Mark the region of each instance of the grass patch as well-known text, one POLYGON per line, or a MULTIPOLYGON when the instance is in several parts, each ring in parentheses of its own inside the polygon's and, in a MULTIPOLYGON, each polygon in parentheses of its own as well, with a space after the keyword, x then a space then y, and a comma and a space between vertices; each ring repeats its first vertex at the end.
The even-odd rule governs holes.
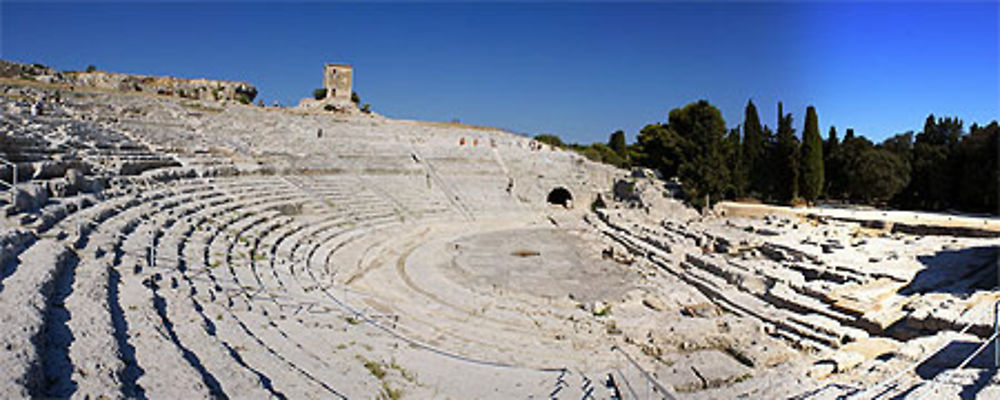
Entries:
POLYGON ((384 379, 387 373, 385 369, 380 363, 367 359, 361 355, 357 355, 356 358, 363 363, 364 367, 375 377, 380 380, 384 379))
POLYGON ((189 101, 187 102, 181 102, 180 105, 187 108, 194 110, 206 112, 217 113, 224 111, 222 108, 213 107, 204 105, 198 102, 189 101))
POLYGON ((379 395, 378 399, 392 400, 397 400, 402 398, 403 389, 395 389, 391 388, 388 382, 384 381, 382 383, 382 390, 379 395))
POLYGON ((410 382, 415 382, 416 377, 413 373, 396 363, 397 362, 393 359, 389 365, 389 368, 398 371, 403 378, 410 382))

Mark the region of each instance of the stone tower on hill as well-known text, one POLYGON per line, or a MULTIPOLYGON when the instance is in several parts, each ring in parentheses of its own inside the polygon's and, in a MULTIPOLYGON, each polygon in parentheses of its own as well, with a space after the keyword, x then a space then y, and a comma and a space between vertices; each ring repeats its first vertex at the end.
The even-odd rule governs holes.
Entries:
POLYGON ((324 67, 324 87, 327 91, 326 100, 341 104, 348 104, 351 100, 353 67, 346 64, 326 64, 324 67))
POLYGON ((351 101, 352 95, 353 67, 347 64, 331 64, 329 63, 324 65, 323 78, 323 88, 326 92, 324 98, 303 98, 299 103, 299 107, 309 109, 317 109, 346 111, 355 110, 356 106, 351 101))

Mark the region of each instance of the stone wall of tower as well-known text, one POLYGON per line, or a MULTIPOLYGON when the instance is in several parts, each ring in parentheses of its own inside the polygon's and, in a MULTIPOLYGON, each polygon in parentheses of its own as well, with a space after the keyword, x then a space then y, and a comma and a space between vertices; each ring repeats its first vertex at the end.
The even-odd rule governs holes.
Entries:
POLYGON ((324 68, 324 86, 327 90, 327 100, 339 103, 348 103, 351 101, 353 68, 349 65, 335 64, 326 64, 324 68))

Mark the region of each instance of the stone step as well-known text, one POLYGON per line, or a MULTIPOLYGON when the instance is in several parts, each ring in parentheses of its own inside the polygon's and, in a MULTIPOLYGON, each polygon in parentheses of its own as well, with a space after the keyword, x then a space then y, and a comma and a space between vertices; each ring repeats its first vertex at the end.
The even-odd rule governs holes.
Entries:
POLYGON ((802 314, 812 313, 816 316, 822 316, 825 321, 834 322, 837 326, 824 322, 829 333, 838 335, 842 341, 852 341, 868 337, 867 331, 858 328, 858 322, 856 318, 833 309, 827 304, 816 298, 802 295, 791 289, 788 285, 781 283, 775 283, 762 298, 772 304, 802 314))
POLYGON ((785 310, 792 319, 801 324, 836 337, 842 343, 868 337, 867 332, 853 327, 840 325, 854 320, 849 316, 832 310, 829 306, 814 298, 802 295, 792 289, 788 284, 774 280, 770 277, 753 274, 739 268, 734 268, 739 264, 732 264, 714 255, 704 256, 689 255, 685 259, 691 264, 716 275, 733 285, 779 309, 785 310))
MULTIPOLYGON (((737 289, 724 278, 704 268, 710 264, 699 257, 688 254, 681 266, 684 270, 680 278, 693 285, 726 310, 739 315, 752 316, 772 325, 788 333, 782 337, 794 343, 804 339, 818 344, 816 350, 824 350, 838 347, 841 343, 839 332, 832 334, 828 333, 830 324, 815 319, 795 320, 789 311, 776 308, 753 295, 737 289), (822 331, 810 327, 809 325, 828 327, 822 331)), ((641 252, 660 257, 666 256, 664 251, 635 238, 623 229, 615 231, 612 225, 612 231, 606 231, 611 235, 617 237, 628 247, 639 248, 641 252)))
POLYGON ((738 314, 751 316, 793 335, 794 337, 808 339, 821 344, 825 348, 837 348, 840 344, 840 339, 823 331, 818 331, 794 319, 789 311, 776 308, 750 294, 741 291, 733 287, 720 278, 708 272, 684 262, 681 267, 687 266, 686 275, 696 277, 688 281, 705 293, 717 304, 727 310, 738 314))
POLYGON ((45 372, 36 367, 41 365, 46 342, 51 334, 46 327, 47 316, 53 307, 62 305, 52 304, 57 298, 60 302, 68 290, 66 278, 73 279, 72 270, 79 260, 73 251, 61 243, 50 239, 40 239, 19 255, 20 265, 4 282, 6 288, 0 295, 0 348, 6 349, 0 353, 0 364, 7 370, 8 376, 17 378, 0 383, 0 392, 16 397, 29 397, 33 394, 39 394, 48 385, 45 372))

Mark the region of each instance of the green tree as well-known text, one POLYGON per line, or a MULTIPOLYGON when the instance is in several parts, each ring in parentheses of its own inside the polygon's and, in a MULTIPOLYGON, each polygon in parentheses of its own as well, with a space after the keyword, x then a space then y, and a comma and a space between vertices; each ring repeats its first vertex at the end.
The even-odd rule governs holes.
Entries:
POLYGON ((314 89, 313 94, 314 99, 318 100, 322 100, 326 97, 327 93, 327 89, 323 88, 317 88, 319 89, 314 89))
POLYGON ((799 194, 798 182, 800 170, 799 161, 799 141, 792 126, 793 122, 792 115, 783 113, 782 102, 778 102, 778 127, 774 155, 774 160, 776 179, 776 197, 781 201, 787 202, 796 199, 799 194))
POLYGON ((823 143, 818 129, 818 118, 814 106, 809 106, 806 111, 805 124, 802 136, 802 142, 800 158, 801 162, 801 168, 800 181, 799 185, 802 197, 807 201, 812 202, 816 200, 822 192, 824 179, 823 150, 823 143))
POLYGON ((599 162, 622 168, 625 164, 623 159, 607 145, 603 143, 593 143, 589 145, 584 145, 575 143, 571 143, 565 147, 582 155, 592 161, 599 162))
POLYGON ((724 145, 725 155, 730 172, 730 181, 726 191, 726 197, 731 198, 738 198, 745 195, 748 187, 748 177, 743 160, 743 148, 741 144, 740 125, 735 128, 730 130, 725 139, 724 145))
POLYGON ((767 191, 767 178, 768 172, 765 163, 768 141, 761 124, 756 107, 749 99, 744 114, 742 149, 742 169, 747 175, 748 190, 759 195, 767 191))
POLYGON ((361 99, 357 92, 353 91, 352 90, 351 97, 351 101, 356 105, 360 104, 361 103, 361 99))
POLYGON ((872 142, 862 136, 858 137, 854 136, 853 130, 848 129, 847 134, 840 145, 836 163, 839 168, 838 175, 841 179, 839 190, 836 197, 847 200, 856 200, 860 198, 860 192, 865 188, 859 185, 857 166, 859 163, 860 156, 874 147, 872 142))
POLYGON ((628 156, 628 151, 625 134, 622 130, 617 130, 610 135, 608 146, 623 160, 627 160, 628 156))
POLYGON ((729 184, 729 169, 726 161, 725 138, 727 132, 721 112, 704 99, 669 111, 667 124, 658 124, 648 125, 641 130, 637 140, 641 155, 640 162, 643 166, 659 169, 664 176, 676 176, 680 178, 690 203, 698 207, 709 206, 723 196, 729 184))
POLYGON ((685 139, 680 136, 666 125, 662 124, 650 124, 642 128, 637 138, 636 151, 636 159, 639 165, 650 168, 659 170, 664 177, 674 177, 678 175, 679 166, 685 158, 684 150, 687 146, 683 143, 685 139))
POLYGON ((961 172, 961 163, 952 154, 954 148, 962 136, 962 121, 956 118, 936 118, 931 114, 926 119, 923 131, 915 136, 913 147, 912 169, 910 182, 901 199, 901 204, 906 207, 933 210, 941 210, 953 206, 958 187, 958 177, 961 172))
POLYGON ((761 200, 770 201, 776 200, 778 191, 779 174, 777 173, 778 165, 776 153, 777 149, 776 137, 774 132, 768 125, 764 125, 763 130, 763 134, 765 141, 763 159, 760 163, 762 172, 761 175, 761 191, 760 196, 761 200))
POLYGON ((898 156, 892 152, 883 148, 869 147, 853 158, 850 167, 852 174, 851 180, 852 194, 855 200, 868 204, 883 204, 906 186, 909 176, 905 162, 898 156))
POLYGON ((892 152, 908 163, 912 157, 913 147, 914 143, 913 142, 914 133, 911 131, 908 132, 897 134, 884 140, 879 146, 880 147, 892 152))
POLYGON ((824 193, 826 197, 831 198, 835 197, 835 193, 842 179, 839 175, 839 166, 836 165, 840 144, 835 126, 831 126, 829 130, 827 139, 824 142, 823 159, 824 157, 824 193))
POLYGON ((679 168, 678 173, 692 204, 699 207, 710 207, 713 201, 718 201, 722 196, 727 186, 729 171, 726 167, 723 141, 727 131, 720 111, 705 100, 689 104, 682 108, 671 110, 668 119, 668 126, 685 139, 686 148, 684 152, 686 158, 679 168))
MULTIPOLYGON (((900 178, 904 181, 909 183, 911 179, 913 154, 914 142, 913 144, 914 134, 911 130, 905 133, 895 135, 886 139, 880 144, 877 147, 890 152, 897 156, 904 165, 907 176, 900 178)), ((905 205, 908 193, 905 187, 891 200, 893 205, 905 205)))
POLYGON ((960 169, 954 203, 964 210, 976 212, 985 212, 1000 214, 998 206, 1000 173, 998 162, 998 153, 1000 153, 1000 125, 994 121, 985 127, 980 127, 974 124, 970 129, 969 134, 961 138, 954 151, 953 156, 960 169))

